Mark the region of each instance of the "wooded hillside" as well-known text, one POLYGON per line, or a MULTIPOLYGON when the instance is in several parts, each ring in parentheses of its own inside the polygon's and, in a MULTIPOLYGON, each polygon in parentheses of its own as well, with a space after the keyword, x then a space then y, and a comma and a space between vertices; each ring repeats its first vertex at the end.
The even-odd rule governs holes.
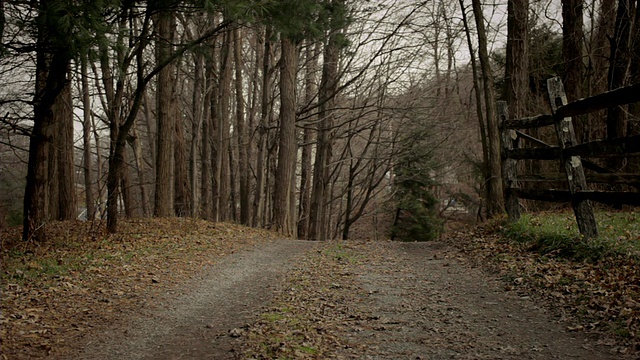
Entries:
MULTIPOLYGON (((408 234, 416 241, 438 235, 443 220, 454 213, 488 217, 505 212, 496 99, 506 99, 512 117, 526 117, 549 109, 545 79, 558 75, 564 80, 569 102, 640 81, 640 8, 636 1, 544 1, 512 0, 497 4, 476 0, 407 2, 398 0, 362 1, 357 0, 195 1, 85 1, 41 0, 0 2, 0 227, 24 224, 23 240, 43 240, 50 221, 76 219, 104 221, 111 233, 116 233, 120 217, 191 217, 271 228, 295 237, 318 240, 359 236, 386 237, 400 228, 417 230, 408 234)), ((640 105, 636 103, 600 111, 574 120, 578 142, 640 135, 640 105)), ((598 165, 617 173, 639 173, 639 157, 603 159, 598 165)), ((534 173, 556 166, 530 161, 523 165, 534 173)), ((556 136, 535 130, 527 134, 543 140, 556 136)))

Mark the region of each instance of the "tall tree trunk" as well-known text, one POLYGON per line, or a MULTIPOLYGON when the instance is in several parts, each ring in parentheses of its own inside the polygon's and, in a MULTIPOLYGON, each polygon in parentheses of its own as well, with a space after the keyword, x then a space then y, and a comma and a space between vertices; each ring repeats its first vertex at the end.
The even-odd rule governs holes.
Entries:
POLYGON ((485 29, 483 13, 480 0, 472 0, 473 10, 478 32, 479 54, 484 90, 486 117, 488 142, 489 146, 489 177, 487 180, 489 192, 489 197, 487 203, 488 215, 491 217, 500 214, 504 212, 504 200, 501 165, 500 136, 500 132, 498 126, 495 99, 494 80, 487 48, 487 37, 485 29))
POLYGON ((213 221, 219 221, 219 187, 220 167, 218 155, 220 145, 218 141, 219 123, 220 114, 219 113, 219 73, 215 72, 219 68, 217 60, 218 55, 215 52, 216 47, 212 46, 212 54, 206 58, 211 59, 207 65, 207 81, 211 84, 208 86, 209 94, 210 117, 208 120, 208 134, 210 154, 208 155, 211 172, 210 178, 211 186, 211 194, 210 219, 213 221))
POLYGON ((212 191, 212 176, 213 174, 211 160, 212 162, 211 154, 212 155, 211 145, 213 134, 211 129, 212 125, 212 119, 214 112, 213 105, 215 97, 213 94, 213 68, 209 65, 206 70, 205 89, 205 93, 203 103, 205 110, 203 114, 202 125, 202 129, 201 163, 201 205, 200 210, 202 219, 212 220, 212 213, 213 207, 211 195, 212 191))
MULTIPOLYGON (((640 6, 636 6, 636 10, 633 28, 634 32, 631 36, 632 41, 631 48, 631 56, 630 77, 629 82, 633 84, 640 83, 640 6)), ((635 136, 640 135, 640 103, 629 104, 629 118, 627 124, 627 136, 635 136)), ((628 157, 627 171, 630 173, 640 173, 640 156, 628 157)))
POLYGON ((313 185, 311 198, 309 231, 308 238, 316 240, 327 240, 327 222, 331 219, 327 218, 329 175, 329 165, 331 161, 333 142, 331 135, 334 119, 334 99, 338 83, 338 67, 340 51, 338 40, 340 29, 332 29, 328 42, 324 49, 322 75, 318 98, 319 106, 317 138, 317 147, 314 166, 313 185))
POLYGON ((526 117, 527 111, 529 89, 529 72, 528 59, 529 55, 528 44, 528 16, 529 0, 508 0, 508 32, 505 77, 505 98, 509 107, 509 113, 511 117, 516 118, 526 117))
MULTIPOLYGON (((266 226, 270 227, 273 226, 273 218, 275 198, 275 187, 278 186, 275 182, 275 176, 277 169, 277 157, 279 137, 278 138, 279 132, 271 130, 267 131, 267 150, 266 161, 267 167, 265 177, 265 182, 263 214, 262 216, 266 226)), ((272 102, 269 114, 268 128, 270 129, 278 126, 278 121, 275 119, 274 102, 272 102)))
MULTIPOLYGON (((58 136, 54 136, 58 147, 57 170, 58 180, 58 220, 75 220, 77 216, 77 199, 75 179, 74 146, 73 109, 70 78, 57 99, 55 104, 54 116, 58 119, 54 121, 59 124, 59 131, 58 136)), ((71 73, 68 69, 66 74, 70 77, 71 73)))
MULTIPOLYGON (((568 101, 574 101, 582 97, 582 89, 584 76, 583 49, 584 34, 583 25, 583 4, 584 0, 567 0, 562 2, 563 32, 563 41, 562 50, 564 69, 563 83, 564 83, 568 101)), ((585 123, 585 117, 576 117, 574 123, 574 128, 577 138, 580 142, 584 141, 585 123)), ((517 117, 517 114, 513 114, 517 117)))
POLYGON ((280 113, 278 161, 275 178, 276 186, 274 190, 274 228, 286 235, 294 235, 294 216, 291 212, 291 202, 296 200, 291 198, 291 190, 294 185, 292 173, 295 173, 297 151, 295 122, 296 116, 296 90, 297 48, 291 39, 283 37, 281 41, 281 49, 282 53, 280 75, 280 113))
MULTIPOLYGON (((614 36, 610 39, 611 51, 608 78, 608 90, 612 90, 626 85, 628 81, 630 62, 630 39, 632 19, 635 14, 635 0, 619 0, 615 24, 614 36)), ((618 106, 608 109, 606 122, 607 134, 607 139, 613 139, 625 136, 626 124, 626 113, 621 106, 618 106)), ((609 163, 617 169, 622 165, 620 159, 614 159, 609 163)))
MULTIPOLYGON (((191 216, 195 217, 199 217, 200 208, 198 196, 198 167, 197 165, 198 153, 205 109, 208 107, 204 106, 203 98, 205 95, 205 90, 203 87, 204 80, 203 67, 204 61, 202 52, 199 51, 194 54, 194 81, 193 85, 192 110, 193 123, 192 124, 192 135, 190 149, 189 168, 189 172, 191 188, 191 216)), ((205 142, 208 139, 203 138, 205 142)))
MULTIPOLYGON (((471 34, 466 14, 466 10, 464 4, 464 0, 459 0, 462 13, 462 17, 465 30, 468 47, 470 52, 473 81, 473 86, 476 103, 476 113, 478 120, 479 130, 482 146, 482 160, 481 172, 484 180, 489 178, 488 172, 489 156, 488 142, 487 137, 486 124, 483 113, 482 100, 483 89, 480 83, 478 72, 478 68, 471 38, 471 34)), ((484 183, 481 190, 484 198, 488 199, 489 195, 488 191, 488 187, 486 183, 484 183)), ((482 213, 481 206, 478 213, 480 217, 482 213)))
POLYGON ((189 177, 187 167, 187 155, 184 129, 184 125, 179 114, 177 106, 174 110, 175 122, 174 155, 174 209, 175 215, 181 217, 190 215, 190 198, 189 177))
MULTIPOLYGON (((231 221, 236 222, 238 221, 237 207, 238 203, 238 187, 237 178, 238 174, 237 153, 236 147, 230 140, 228 149, 229 163, 229 172, 230 184, 229 188, 230 200, 229 216, 231 221)), ((238 135, 236 133, 237 129, 233 129, 233 131, 230 135, 230 139, 235 137, 238 135)))
MULTIPOLYGON (((174 109, 177 104, 173 104, 174 72, 174 66, 169 65, 160 70, 157 76, 157 92, 156 96, 157 136, 155 191, 155 200, 154 215, 160 217, 167 217, 171 215, 172 171, 173 146, 175 129, 174 109)), ((175 25, 175 18, 171 11, 164 10, 158 13, 157 26, 156 58, 159 64, 171 56, 175 25)))
POLYGON ((67 84, 66 74, 70 61, 70 55, 67 47, 52 47, 50 35, 46 30, 50 20, 45 16, 52 1, 41 1, 39 5, 40 12, 37 23, 39 27, 37 36, 36 49, 36 73, 33 126, 29 147, 28 169, 23 206, 23 240, 43 241, 46 235, 44 227, 46 220, 46 196, 48 149, 53 135, 51 132, 54 120, 52 108, 62 90, 67 84))
POLYGON ((235 71, 236 109, 236 128, 238 144, 238 167, 240 186, 239 185, 240 209, 240 223, 246 225, 250 225, 250 198, 249 175, 249 162, 247 150, 249 146, 245 120, 242 67, 243 67, 242 50, 242 39, 239 28, 234 28, 234 49, 235 71))
POLYGON ((55 109, 59 100, 57 98, 56 103, 52 108, 54 118, 52 122, 52 125, 49 130, 51 135, 51 140, 48 144, 47 184, 46 203, 47 203, 46 214, 47 220, 59 220, 59 210, 60 180, 58 174, 58 164, 60 144, 60 137, 55 135, 61 133, 61 125, 59 122, 59 116, 56 115, 55 109))
POLYGON ((147 144, 150 157, 149 161, 151 174, 155 177, 156 152, 157 148, 157 131, 156 127, 154 123, 153 112, 151 108, 151 100, 149 99, 149 95, 146 90, 143 95, 144 118, 147 137, 147 144))
POLYGON ((124 206, 125 214, 126 218, 131 218, 135 217, 135 208, 134 204, 132 187, 130 174, 129 157, 128 153, 125 146, 123 153, 124 164, 127 165, 122 168, 120 172, 120 186, 122 198, 122 202, 124 206))
MULTIPOLYGON (((527 107, 529 103, 529 75, 528 26, 529 0, 509 0, 508 5, 508 34, 506 51, 505 84, 505 99, 508 105, 509 112, 509 116, 513 118, 524 118, 527 114, 527 107)), ((512 220, 519 218, 520 210, 519 200, 515 197, 505 193, 505 198, 506 202, 505 207, 512 220)), ((505 184, 505 189, 518 186, 516 184, 505 184)), ((506 160, 507 162, 516 160, 506 160)))
POLYGON ((141 209, 144 217, 148 217, 150 214, 150 209, 149 196, 147 191, 145 171, 145 165, 143 159, 142 147, 140 139, 137 133, 136 126, 134 125, 131 132, 131 149, 132 147, 137 172, 140 191, 141 209))
POLYGON ((92 125, 91 120, 91 105, 88 80, 87 65, 87 57, 82 55, 81 62, 81 81, 83 112, 83 167, 85 194, 86 218, 90 221, 95 219, 95 201, 91 173, 92 169, 91 136, 91 129, 92 125))
POLYGON ((232 78, 231 51, 231 46, 232 38, 231 34, 228 30, 224 36, 221 52, 221 58, 220 95, 218 103, 218 120, 216 144, 217 148, 216 157, 218 169, 218 196, 214 198, 214 202, 218 201, 218 221, 226 221, 230 219, 230 198, 231 194, 229 152, 230 144, 230 95, 232 78))
MULTIPOLYGON (((312 143, 315 139, 315 133, 312 128, 312 124, 315 116, 304 123, 303 134, 303 143, 301 165, 300 192, 300 196, 298 212, 298 237, 301 239, 306 239, 308 235, 309 223, 309 215, 311 199, 312 157, 312 143)), ((320 48, 319 44, 308 41, 305 53, 305 62, 306 66, 305 73, 305 94, 304 105, 310 107, 317 93, 316 79, 316 75, 318 64, 318 57, 320 48)))
POLYGON ((261 113, 258 128, 258 151, 256 165, 256 189, 253 202, 253 219, 252 226, 259 227, 263 225, 263 217, 265 201, 264 197, 266 182, 266 172, 269 166, 265 166, 267 149, 267 120, 269 116, 269 98, 271 90, 270 83, 270 69, 271 41, 270 43, 271 31, 268 25, 265 30, 262 63, 262 76, 261 109, 261 113))
MULTIPOLYGON (((202 218, 208 220, 212 220, 212 215, 211 182, 212 177, 211 160, 211 116, 209 111, 203 116, 202 133, 201 160, 201 193, 200 198, 201 202, 200 213, 202 218)), ((210 90, 204 101, 205 107, 211 103, 210 90)), ((206 82, 210 82, 208 78, 206 82)))
POLYGON ((220 154, 221 150, 220 121, 220 112, 219 108, 220 104, 218 86, 214 86, 212 90, 211 99, 211 117, 209 130, 211 141, 211 152, 210 156, 211 162, 211 195, 212 199, 211 206, 211 219, 214 221, 219 221, 220 205, 220 185, 221 161, 220 154))
MULTIPOLYGON (((354 163, 353 155, 354 154, 350 154, 350 159, 349 164, 348 181, 346 189, 347 193, 347 196, 344 213, 344 222, 342 230, 342 240, 348 240, 349 236, 350 228, 351 224, 352 226, 351 211, 353 207, 354 198, 354 180, 356 176, 356 170, 357 168, 354 163)), ((349 137, 348 143, 349 151, 351 153, 351 141, 352 137, 349 137)))
POLYGON ((247 163, 249 177, 248 182, 249 191, 248 198, 249 225, 253 225, 253 190, 256 185, 256 176, 257 160, 254 154, 254 146, 258 145, 255 140, 256 130, 256 119, 260 96, 259 86, 260 72, 261 68, 260 63, 262 57, 261 52, 261 43, 259 39, 262 34, 260 31, 253 31, 251 48, 253 49, 253 56, 252 60, 253 64, 251 78, 248 82, 247 97, 250 101, 248 106, 247 123, 247 163))
POLYGON ((96 215, 99 215, 101 219, 105 211, 104 203, 105 198, 104 193, 104 186, 102 186, 101 182, 103 178, 103 161, 101 144, 99 132, 97 131, 97 127, 95 123, 95 119, 96 118, 92 117, 92 129, 95 143, 96 153, 96 165, 95 163, 96 170, 97 196, 97 200, 98 205, 96 208, 96 215))

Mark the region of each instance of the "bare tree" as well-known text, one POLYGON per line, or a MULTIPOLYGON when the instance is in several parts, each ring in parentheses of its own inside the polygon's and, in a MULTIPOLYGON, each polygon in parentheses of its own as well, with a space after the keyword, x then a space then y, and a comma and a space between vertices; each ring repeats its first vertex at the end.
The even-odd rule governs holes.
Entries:
POLYGON ((479 0, 472 0, 473 9, 478 35, 478 47, 481 71, 484 88, 484 94, 486 117, 489 161, 488 168, 489 169, 487 181, 488 187, 487 211, 490 217, 503 213, 504 209, 504 199, 502 179, 500 147, 500 134, 497 121, 497 115, 495 105, 495 92, 493 86, 494 79, 487 48, 488 47, 483 15, 482 8, 479 0))

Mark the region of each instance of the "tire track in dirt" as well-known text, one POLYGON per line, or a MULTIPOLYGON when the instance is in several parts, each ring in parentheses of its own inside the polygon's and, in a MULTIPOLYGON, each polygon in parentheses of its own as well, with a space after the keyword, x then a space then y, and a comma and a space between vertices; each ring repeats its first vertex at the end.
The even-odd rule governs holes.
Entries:
POLYGON ((78 356, 82 359, 227 359, 237 357, 234 353, 236 338, 229 336, 229 330, 243 326, 252 321, 259 311, 272 297, 279 287, 288 270, 292 268, 301 256, 316 246, 317 242, 285 240, 259 244, 251 249, 243 250, 228 256, 206 270, 173 293, 156 302, 156 308, 121 325, 113 326, 97 336, 94 341, 86 346, 84 353, 78 356))

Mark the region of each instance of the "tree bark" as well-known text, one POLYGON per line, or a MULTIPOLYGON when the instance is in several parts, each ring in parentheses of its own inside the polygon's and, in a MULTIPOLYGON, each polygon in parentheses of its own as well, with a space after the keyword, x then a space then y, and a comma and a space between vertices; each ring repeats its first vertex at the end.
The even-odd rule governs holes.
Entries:
MULTIPOLYGON (((122 202, 124 206, 125 214, 126 218, 131 218, 135 217, 135 208, 134 204, 132 188, 130 174, 130 166, 123 166, 120 173, 120 186, 122 198, 122 202)), ((129 156, 125 146, 123 153, 124 164, 129 164, 129 156)))
POLYGON ((140 192, 140 199, 141 203, 140 206, 142 213, 143 217, 148 217, 150 214, 149 201, 149 197, 147 192, 145 171, 145 167, 143 159, 142 145, 135 126, 133 126, 131 133, 131 139, 130 144, 133 152, 138 179, 140 192))
POLYGON ((174 108, 175 124, 174 153, 174 211, 176 216, 182 217, 190 215, 190 196, 189 177, 187 167, 188 162, 183 121, 179 115, 178 107, 174 108))
POLYGON ((234 28, 234 49, 235 71, 236 109, 236 126, 238 145, 238 159, 239 187, 240 223, 246 225, 250 225, 250 198, 249 175, 249 163, 247 149, 249 145, 246 127, 243 87, 243 81, 242 70, 243 66, 242 51, 242 37, 239 28, 234 28))
POLYGON ((101 144, 100 137, 95 123, 95 119, 96 118, 92 117, 92 129, 95 143, 96 153, 96 161, 95 165, 96 169, 97 197, 96 216, 103 217, 105 208, 104 203, 105 199, 104 192, 104 186, 101 186, 100 182, 102 178, 103 170, 103 162, 101 144))
MULTIPOLYGON (((631 54, 630 78, 629 82, 634 84, 636 83, 640 83, 640 6, 636 6, 636 10, 634 24, 633 28, 634 32, 631 36, 632 41, 631 54)), ((627 136, 633 136, 640 135, 640 103, 629 104, 629 118, 627 124, 627 136)), ((629 157, 628 160, 627 171, 631 173, 640 173, 640 156, 636 156, 634 157, 629 157)))
MULTIPOLYGON (((304 123, 303 134, 303 146, 302 150, 299 204, 298 211, 298 237, 301 239, 306 239, 308 235, 310 204, 311 202, 312 156, 313 151, 312 146, 315 139, 315 133, 312 128, 312 124, 315 119, 315 116, 304 123)), ((311 106, 317 93, 316 76, 320 46, 319 44, 308 41, 305 53, 306 60, 305 79, 305 93, 304 106, 311 106)))
POLYGON ((224 34, 221 56, 222 61, 220 73, 220 92, 218 102, 218 119, 216 138, 216 155, 218 194, 214 197, 213 201, 218 203, 218 221, 226 221, 230 219, 230 170, 229 155, 230 141, 229 137, 230 133, 230 95, 232 78, 231 55, 232 57, 231 48, 232 37, 229 31, 224 34))
MULTIPOLYGON (((630 38, 632 21, 631 20, 635 14, 635 0, 619 0, 615 24, 614 36, 610 39, 611 51, 608 76, 608 90, 613 90, 617 88, 625 86, 628 82, 630 62, 630 38)), ((608 109, 606 124, 607 134, 606 139, 612 139, 625 136, 627 112, 620 106, 612 108, 608 109)), ((614 160, 609 163, 617 168, 621 166, 621 161, 614 160)))
MULTIPOLYGON (((204 61, 202 52, 199 51, 194 54, 194 76, 192 102, 192 128, 189 163, 189 173, 191 188, 190 212, 192 217, 198 217, 200 212, 200 207, 198 195, 198 152, 201 141, 204 113, 206 108, 203 98, 205 96, 204 81, 204 61)), ((203 136, 202 140, 207 141, 203 136)))
MULTIPOLYGON (((59 193, 58 194, 58 220, 75 220, 77 217, 77 199, 75 179, 74 147, 73 108, 70 78, 68 78, 66 85, 56 100, 54 116, 58 119, 54 121, 59 124, 60 133, 55 137, 58 148, 57 169, 59 193)), ((68 69, 66 74, 70 77, 70 69, 68 69)))
POLYGON ((529 0, 508 0, 508 27, 507 48, 505 74, 505 99, 509 106, 509 113, 512 118, 521 118, 527 116, 527 110, 529 91, 529 71, 528 60, 529 55, 528 44, 528 16, 529 0))
MULTIPOLYGON (((231 141, 229 141, 228 155, 229 167, 229 175, 230 181, 229 192, 230 196, 229 219, 234 222, 238 222, 237 206, 238 208, 238 183, 237 178, 238 174, 237 153, 236 155, 237 150, 235 144, 231 141)), ((230 135, 230 139, 237 136, 236 131, 238 130, 234 128, 230 135)))
MULTIPOLYGON (((528 26, 529 0, 508 0, 508 31, 506 52, 505 81, 505 98, 507 105, 506 109, 503 105, 498 105, 498 116, 508 114, 512 118, 522 118, 528 115, 527 110, 529 103, 529 71, 528 26)), ((505 192, 505 208, 510 219, 514 221, 519 218, 519 203, 517 198, 511 194, 509 188, 518 186, 514 181, 517 161, 506 159, 503 163, 503 171, 508 177, 503 177, 505 192), (514 179, 510 178, 514 174, 514 179)), ((507 142, 513 141, 510 137, 506 136, 503 129, 502 145, 512 149, 513 145, 507 146, 507 142)), ((532 167, 532 162, 524 166, 532 167)), ((501 119, 501 123, 507 119, 501 119)))
POLYGON ((291 39, 283 37, 281 41, 281 48, 282 52, 280 74, 280 113, 278 162, 275 176, 274 203, 274 226, 276 230, 288 236, 294 235, 295 231, 294 224, 294 216, 291 212, 291 202, 296 200, 291 198, 291 190, 294 185, 292 176, 295 172, 297 151, 295 121, 296 117, 296 90, 297 48, 291 39))
POLYGON ((262 81, 261 104, 261 113, 258 128, 258 149, 256 171, 256 189, 253 202, 253 219, 252 226, 259 227, 263 225, 265 200, 264 197, 266 182, 266 172, 269 166, 265 166, 267 149, 267 120, 269 116, 269 96, 271 91, 270 80, 271 67, 270 63, 271 49, 271 44, 270 39, 271 35, 271 31, 269 27, 265 29, 262 59, 262 81))
POLYGON ((83 109, 83 165, 84 181, 85 195, 86 217, 88 221, 92 221, 95 217, 95 200, 91 172, 92 172, 91 129, 92 125, 91 120, 91 105, 88 80, 87 65, 87 57, 82 55, 81 62, 81 85, 83 109))
MULTIPOLYGON (((156 101, 157 123, 156 179, 155 184, 155 202, 154 215, 158 217, 167 217, 171 215, 172 164, 175 128, 174 109, 176 105, 172 94, 174 86, 174 66, 168 65, 158 72, 156 101)), ((157 27, 157 62, 161 63, 171 56, 175 25, 175 19, 171 11, 164 11, 158 12, 157 27)))
POLYGON ((22 240, 45 241, 46 204, 47 162, 49 157, 48 148, 52 139, 51 129, 54 124, 54 120, 52 108, 56 100, 67 83, 66 74, 71 60, 67 48, 55 48, 50 46, 51 42, 46 28, 47 24, 46 11, 51 1, 40 1, 39 26, 36 45, 36 80, 35 84, 33 129, 30 140, 27 178, 23 206, 24 215, 22 240))
POLYGON ((202 126, 202 134, 201 136, 202 142, 200 159, 201 163, 201 194, 200 198, 201 202, 200 212, 203 219, 212 220, 212 210, 213 208, 211 195, 212 191, 212 177, 213 173, 212 169, 211 158, 212 153, 211 146, 212 136, 211 125, 213 113, 213 91, 212 87, 213 69, 207 66, 205 85, 205 95, 203 105, 206 109, 203 115, 202 126))
MULTIPOLYGON (((59 201, 60 191, 60 181, 58 173, 60 141, 60 137, 55 135, 61 133, 61 125, 59 122, 60 118, 56 114, 55 110, 59 100, 57 99, 52 108, 54 118, 52 122, 52 126, 49 128, 51 140, 48 144, 47 179, 46 205, 46 216, 47 220, 58 220, 60 213, 59 201)), ((63 94, 61 93, 58 97, 59 97, 63 94)))
MULTIPOLYGON (((563 81, 565 85, 566 94, 569 102, 577 100, 582 97, 582 91, 584 75, 584 68, 583 57, 584 53, 583 46, 584 37, 583 24, 583 4, 584 0, 568 0, 562 2, 563 32, 563 37, 562 50, 564 73, 563 81)), ((585 129, 585 117, 579 117, 574 120, 574 127, 577 139, 583 142, 585 129)), ((518 114, 513 114, 514 117, 519 117, 518 114)))

